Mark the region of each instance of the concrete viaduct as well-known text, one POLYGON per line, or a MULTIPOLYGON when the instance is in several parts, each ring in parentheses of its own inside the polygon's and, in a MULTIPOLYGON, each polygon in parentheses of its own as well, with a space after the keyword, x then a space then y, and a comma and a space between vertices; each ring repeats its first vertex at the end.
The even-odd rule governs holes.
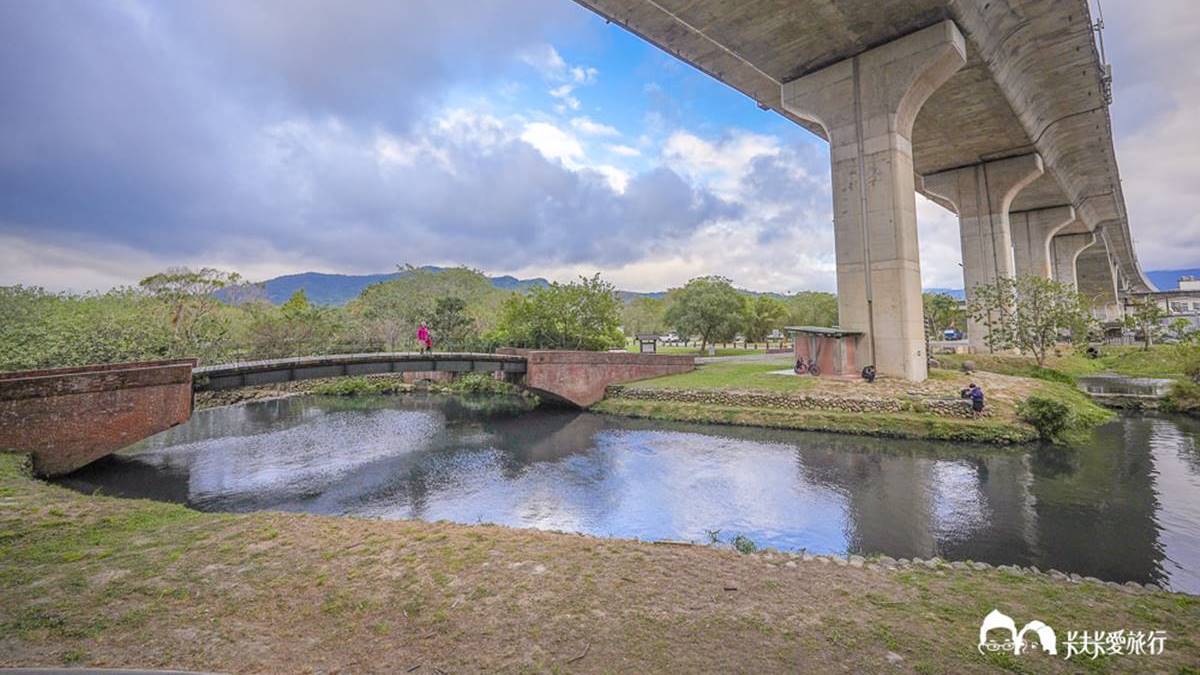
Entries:
MULTIPOLYGON (((764 110, 773 110, 830 142, 840 325, 863 332, 859 366, 874 362, 880 373, 919 381, 926 378, 915 199, 917 191, 959 215, 966 290, 1002 276, 1037 274, 1075 283, 1102 318, 1115 319, 1121 311, 1120 294, 1153 289, 1140 269, 1133 247, 1114 151, 1109 110, 1111 72, 1098 55, 1088 0, 751 0, 575 0, 582 5, 747 95, 764 110)), ((968 326, 972 346, 982 346, 982 326, 968 326)))
POLYGON ((198 367, 193 359, 115 364, 46 370, 0 373, 0 449, 31 453, 36 473, 47 476, 66 474, 147 437, 188 420, 193 410, 193 391, 216 390, 319 378, 392 373, 487 372, 496 374, 554 401, 584 409, 603 398, 607 385, 694 370, 694 357, 618 352, 592 352, 503 349, 498 353, 379 353, 291 358, 198 367))

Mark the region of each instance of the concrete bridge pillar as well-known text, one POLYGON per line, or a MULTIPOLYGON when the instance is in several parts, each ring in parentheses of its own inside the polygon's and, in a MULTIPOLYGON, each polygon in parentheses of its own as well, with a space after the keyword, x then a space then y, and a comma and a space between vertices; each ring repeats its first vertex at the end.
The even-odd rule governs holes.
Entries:
POLYGON ((965 64, 965 40, 952 21, 947 20, 782 85, 782 107, 796 116, 822 125, 830 142, 839 316, 840 327, 863 332, 858 351, 858 368, 873 362, 880 374, 920 381, 927 378, 911 140, 914 119, 928 97, 965 64))
MULTIPOLYGON (((1003 277, 1015 278, 1015 265, 1008 208, 1020 190, 1041 175, 1044 169, 1041 157, 1035 153, 962 167, 924 177, 924 189, 952 203, 959 217, 965 288, 968 302, 973 299, 975 288, 1003 277)), ((968 320, 969 347, 971 351, 986 351, 986 328, 984 323, 968 320)))
POLYGON ((1076 216, 1073 206, 1067 205, 1010 214, 1016 276, 1038 276, 1048 279, 1054 278, 1050 250, 1050 243, 1055 234, 1074 221, 1076 216))
POLYGON ((1076 274, 1079 292, 1090 300, 1094 316, 1101 321, 1119 321, 1123 316, 1123 308, 1120 301, 1119 282, 1119 273, 1109 254, 1108 247, 1102 231, 1098 230, 1095 243, 1081 251, 1076 260, 1076 274))
POLYGON ((1057 282, 1070 284, 1078 290, 1078 283, 1076 275, 1076 261, 1081 251, 1095 243, 1095 235, 1091 233, 1077 233, 1056 235, 1051 240, 1050 248, 1052 265, 1052 278, 1057 282))

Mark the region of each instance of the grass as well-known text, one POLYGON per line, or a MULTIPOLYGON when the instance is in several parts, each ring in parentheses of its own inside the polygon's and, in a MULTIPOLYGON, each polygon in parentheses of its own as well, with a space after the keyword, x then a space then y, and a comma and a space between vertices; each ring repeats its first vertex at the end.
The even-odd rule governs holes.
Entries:
POLYGON ((879 671, 893 668, 888 651, 917 672, 984 673, 1004 665, 1036 672, 1075 672, 1085 664, 1032 655, 998 665, 975 650, 980 619, 994 607, 1023 622, 1038 617, 1059 631, 1120 628, 1167 631, 1166 652, 1159 656, 1117 656, 1103 663, 1108 672, 1182 672, 1200 660, 1200 600, 1174 593, 1140 593, 999 572, 914 569, 892 572, 799 561, 779 555, 742 555, 730 548, 671 546, 497 527, 325 517, 286 513, 200 514, 179 506, 85 495, 30 479, 25 458, 0 454, 0 666, 138 667, 234 672, 452 672, 490 670, 526 672, 879 671))
POLYGON ((612 398, 593 405, 590 409, 602 413, 649 419, 830 432, 882 437, 998 444, 1026 443, 1036 440, 1038 434, 1031 426, 1007 420, 975 419, 960 419, 920 413, 864 413, 811 410, 738 407, 668 401, 652 401, 612 398))
POLYGON ((786 392, 805 390, 815 385, 815 379, 788 377, 770 374, 771 372, 790 368, 793 362, 788 358, 778 360, 743 362, 712 363, 703 365, 690 372, 640 381, 628 386, 651 389, 707 389, 786 392))
MULTIPOLYGON (((658 345, 656 350, 657 354, 708 356, 707 352, 702 350, 697 346, 658 345)), ((759 354, 767 354, 765 348, 759 349, 735 348, 728 347, 715 349, 714 356, 737 356, 759 354)), ((627 351, 637 353, 641 351, 637 344, 627 345, 627 351)))
MULTIPOLYGON (((1155 345, 1146 350, 1139 346, 1112 346, 1102 347, 1098 358, 1089 358, 1078 352, 1067 350, 1048 359, 1045 367, 1039 369, 1030 357, 998 355, 946 355, 937 357, 948 368, 960 368, 963 362, 971 360, 980 371, 1039 378, 1049 381, 1074 383, 1076 378, 1099 374, 1114 374, 1129 377, 1162 378, 1176 380, 1171 391, 1161 407, 1165 410, 1200 416, 1200 385, 1193 383, 1186 373, 1188 360, 1200 359, 1196 346, 1188 356, 1179 345, 1155 345)), ((1079 426, 1086 426, 1088 416, 1079 417, 1079 426)))
POLYGON ((940 355, 936 357, 946 368, 959 368, 964 361, 974 362, 977 369, 997 373, 1072 382, 1075 377, 1105 373, 1136 377, 1183 378, 1182 366, 1174 345, 1155 345, 1149 350, 1144 350, 1139 346, 1101 346, 1099 358, 1092 359, 1079 352, 1068 349, 1063 350, 1060 355, 1048 357, 1044 368, 1039 369, 1031 358, 1026 356, 982 354, 962 354, 940 355))
POLYGON ((829 395, 850 398, 893 398, 912 402, 911 410, 901 413, 863 413, 816 410, 756 408, 674 401, 637 401, 619 398, 610 399, 592 407, 596 411, 644 418, 838 432, 878 436, 1008 444, 1035 441, 1039 434, 1016 412, 1020 402, 1036 395, 1054 400, 1067 408, 1070 421, 1062 439, 1076 440, 1113 416, 1076 389, 1070 376, 1045 369, 1030 368, 1026 362, 997 360, 984 363, 1004 372, 993 375, 986 372, 968 376, 954 370, 932 369, 928 381, 919 384, 883 377, 872 386, 857 380, 838 380, 778 375, 771 372, 788 368, 791 360, 709 363, 691 372, 640 381, 625 386, 631 389, 668 390, 715 390, 829 395), (990 416, 970 419, 948 417, 922 411, 922 398, 955 398, 968 381, 977 381, 987 392, 990 416))

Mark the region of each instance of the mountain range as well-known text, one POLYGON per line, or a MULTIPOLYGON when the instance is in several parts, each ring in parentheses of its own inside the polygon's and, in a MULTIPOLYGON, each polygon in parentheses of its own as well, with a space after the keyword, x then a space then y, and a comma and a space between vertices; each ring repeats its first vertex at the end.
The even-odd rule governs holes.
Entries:
MULTIPOLYGON (((311 303, 324 305, 342 305, 356 297, 367 287, 373 284, 393 280, 405 274, 401 272, 377 274, 353 275, 308 272, 276 277, 263 282, 267 297, 273 304, 282 304, 298 290, 303 289, 311 303)), ((1178 277, 1187 275, 1200 276, 1200 267, 1190 269, 1150 271, 1145 274, 1160 290, 1176 289, 1178 277)), ((488 277, 495 287, 506 290, 524 291, 534 287, 545 287, 550 283, 542 277, 523 279, 507 275, 488 277)), ((660 298, 666 296, 666 291, 646 292, 618 291, 618 296, 624 301, 640 297, 660 298)), ((925 292, 942 293, 960 299, 965 297, 963 289, 945 288, 927 288, 925 292)), ((427 266, 421 269, 437 271, 443 268, 427 266)))

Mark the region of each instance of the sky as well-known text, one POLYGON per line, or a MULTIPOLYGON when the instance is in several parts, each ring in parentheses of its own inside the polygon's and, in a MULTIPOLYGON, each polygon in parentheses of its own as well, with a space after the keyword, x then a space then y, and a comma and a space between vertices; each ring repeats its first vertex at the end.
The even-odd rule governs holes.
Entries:
MULTIPOLYGON (((404 265, 466 265, 492 273, 566 280, 596 272, 626 290, 661 290, 709 273, 730 277, 738 286, 762 291, 835 290, 828 150, 824 141, 567 0, 370 0, 108 1, 11 0, 0 4, 0 283, 82 291, 128 284, 169 266, 218 267, 257 280, 294 272, 377 273, 404 265)), ((1144 269, 1200 267, 1200 11, 1191 0, 1155 0, 1153 13, 1131 0, 1105 2, 1105 47, 1114 67, 1116 145, 1134 240, 1144 269)), ((924 286, 962 287, 957 223, 953 214, 917 196, 924 286)))

